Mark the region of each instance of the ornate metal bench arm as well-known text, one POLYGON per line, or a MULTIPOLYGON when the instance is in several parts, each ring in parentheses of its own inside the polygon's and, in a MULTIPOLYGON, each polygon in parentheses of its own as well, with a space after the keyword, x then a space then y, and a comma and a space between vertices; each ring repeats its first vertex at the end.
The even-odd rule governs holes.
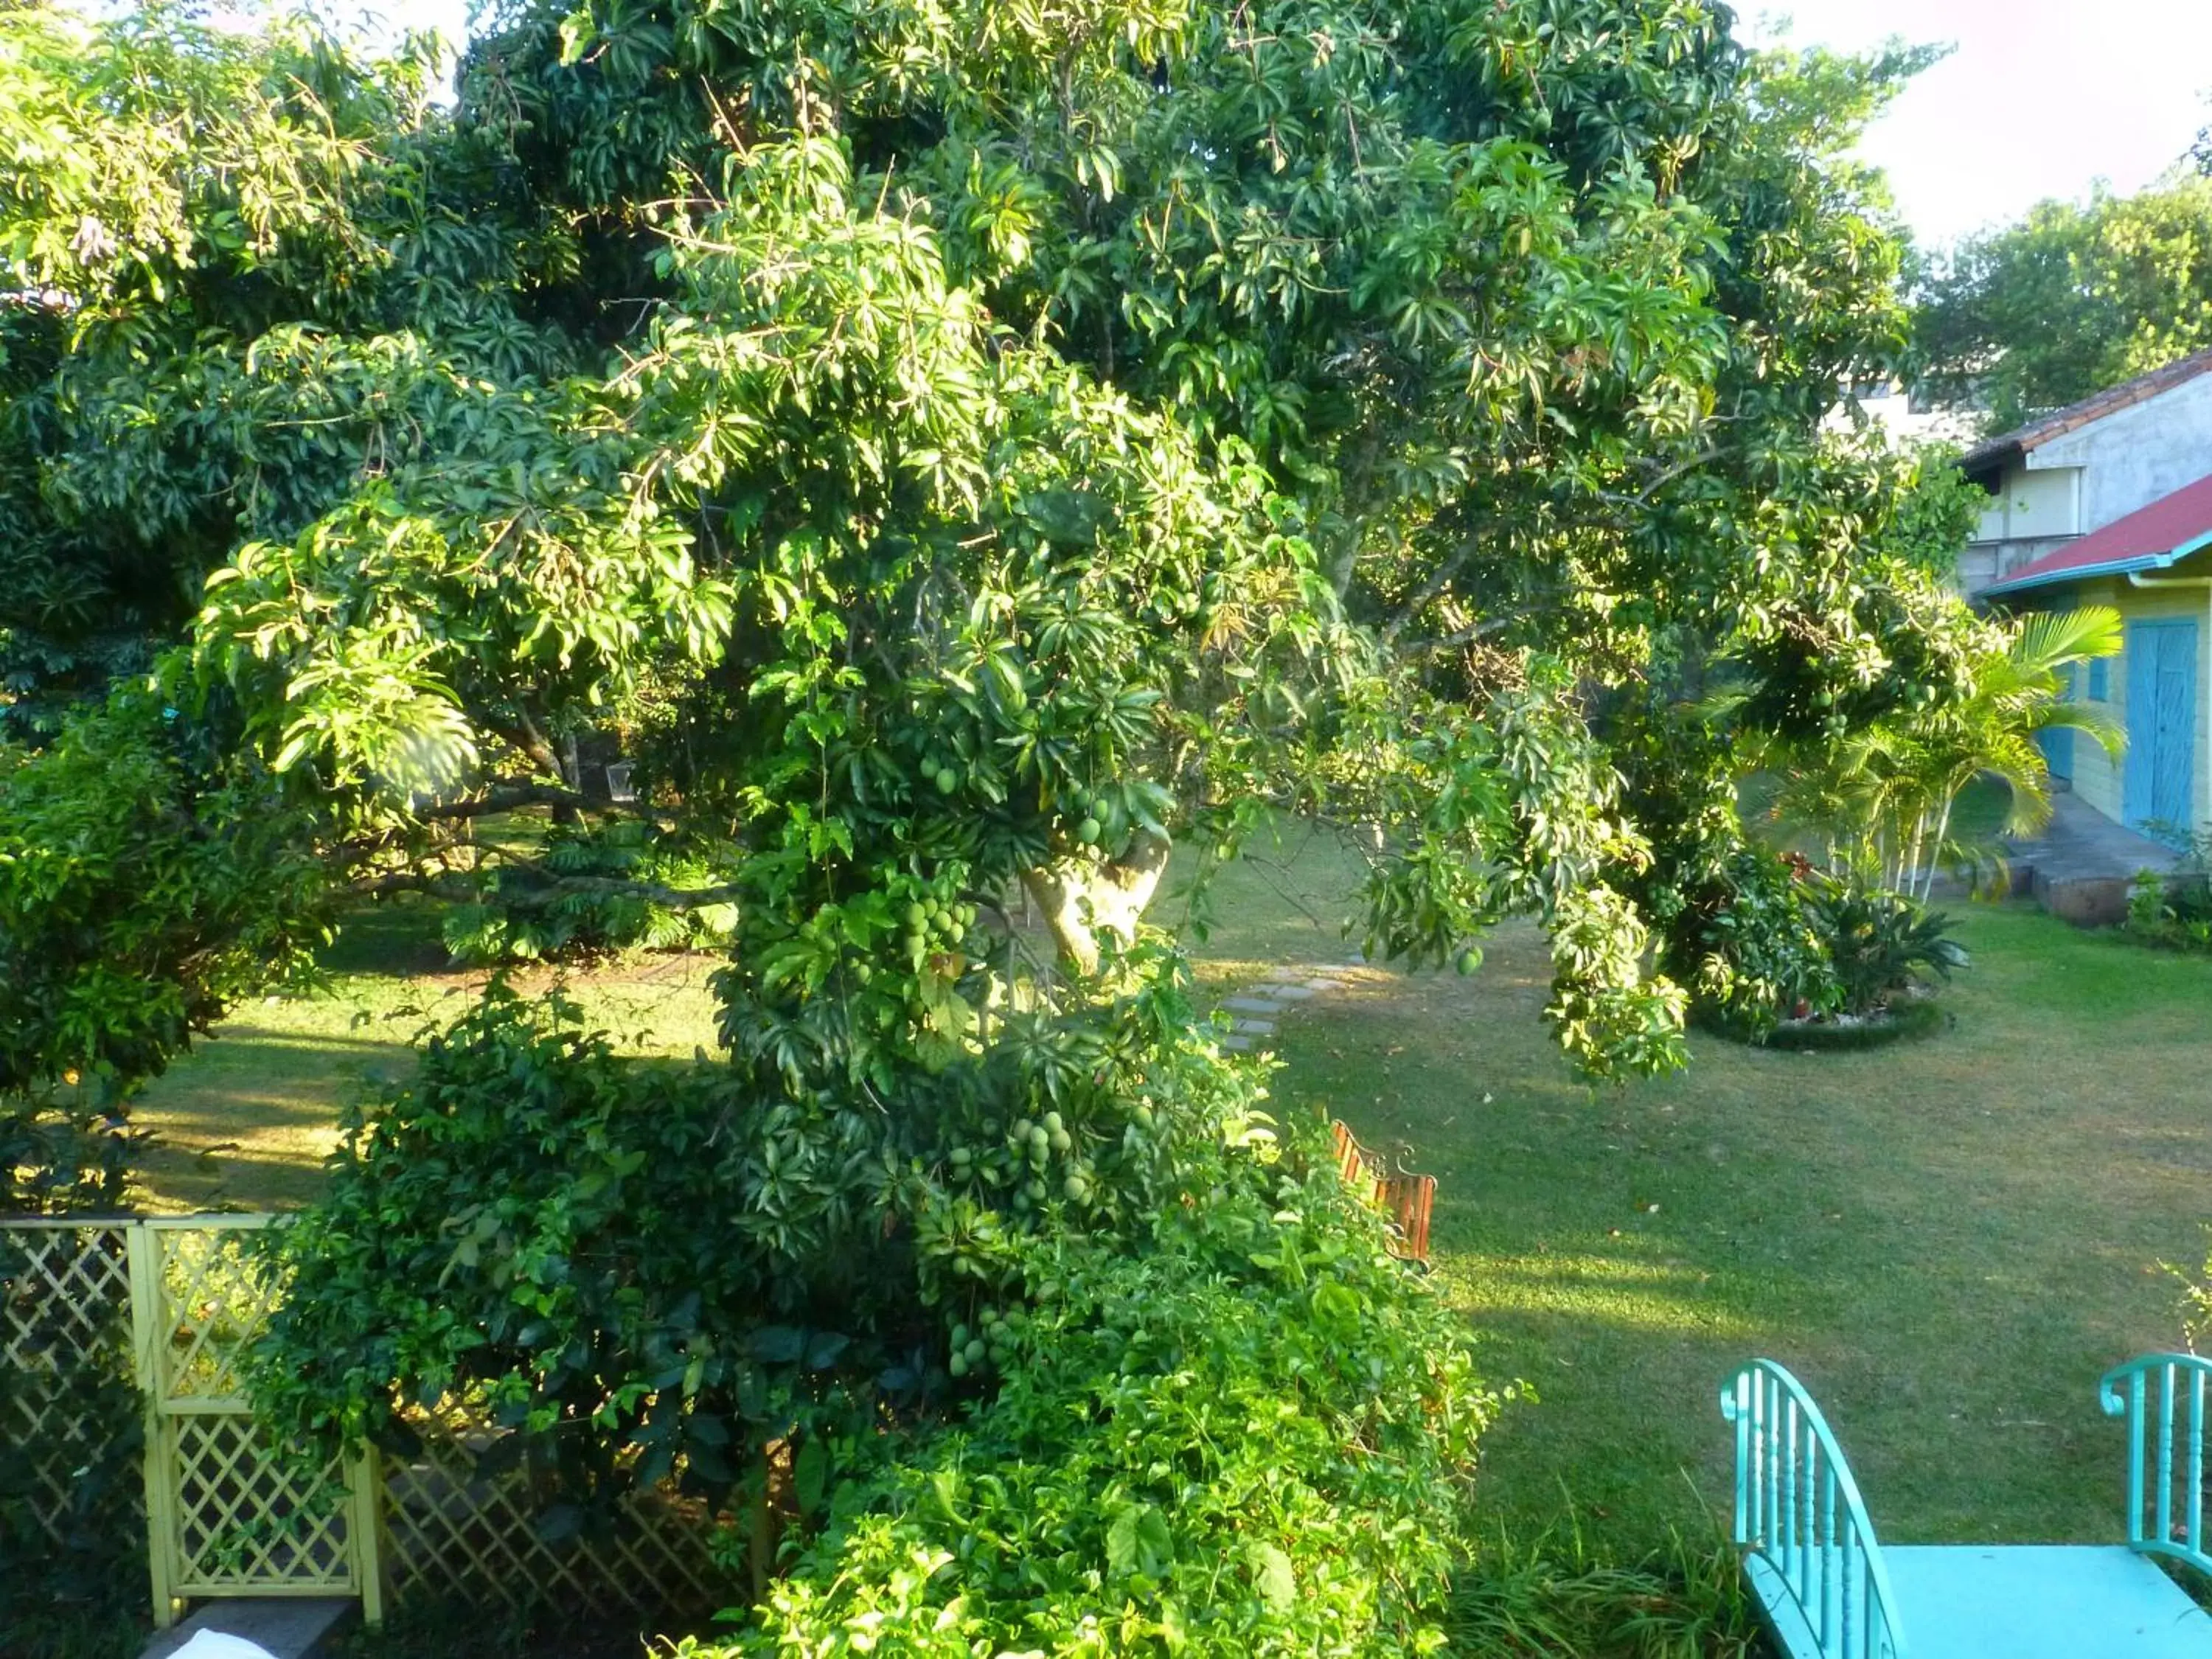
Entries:
POLYGON ((2100 1382, 2100 1403, 2106 1416, 2126 1418, 2129 1449, 2127 1509, 2130 1546, 2144 1554, 2169 1556, 2212 1577, 2212 1559, 2205 1553, 2203 1477, 2208 1376, 2212 1376, 2212 1360, 2191 1354, 2161 1353, 2138 1357, 2107 1373, 2100 1382))
POLYGON ((1832 1432, 1803 1386, 1778 1363, 1759 1358, 1743 1366, 1722 1389, 1722 1416, 1735 1428, 1736 1452, 1734 1532, 1753 1590, 1776 1622, 1796 1622, 1827 1659, 1905 1659, 1905 1645, 1898 1627, 1895 1598, 1863 1501, 1832 1432))

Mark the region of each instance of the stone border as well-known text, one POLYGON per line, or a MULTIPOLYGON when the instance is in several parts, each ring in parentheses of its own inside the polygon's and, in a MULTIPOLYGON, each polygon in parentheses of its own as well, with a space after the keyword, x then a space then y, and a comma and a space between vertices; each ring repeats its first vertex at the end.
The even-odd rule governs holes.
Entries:
POLYGON ((1224 999, 1218 1006, 1233 1016, 1231 1031, 1218 1040, 1224 1052, 1251 1052, 1276 1033, 1278 1020, 1291 1009, 1322 995, 1346 989, 1345 976, 1367 966, 1363 961, 1340 964, 1312 964, 1277 968, 1258 984, 1224 999))

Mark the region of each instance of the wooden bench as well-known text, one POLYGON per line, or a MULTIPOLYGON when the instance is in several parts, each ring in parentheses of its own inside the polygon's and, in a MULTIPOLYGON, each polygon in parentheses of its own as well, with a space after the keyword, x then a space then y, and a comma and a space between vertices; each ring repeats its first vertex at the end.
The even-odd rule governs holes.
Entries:
POLYGON ((1788 1659, 2212 1659, 2212 1618, 2150 1559, 2162 1555, 2212 1576, 2204 1546, 2203 1449, 2209 1361, 2191 1356, 2153 1355, 2129 1362, 2102 1379, 2100 1399, 2106 1415, 2126 1416, 2130 1449, 2126 1546, 1881 1547, 1833 1435, 1803 1387, 1783 1366, 1762 1358, 1742 1367, 1723 1389, 1722 1413, 1735 1429, 1735 1535, 1749 1587, 1788 1659))
POLYGON ((1335 1149, 1342 1177, 1392 1220, 1391 1253, 1426 1268, 1429 1261, 1428 1234, 1436 1184, 1434 1176, 1395 1171, 1358 1142, 1349 1127, 1340 1120, 1333 1121, 1335 1149))

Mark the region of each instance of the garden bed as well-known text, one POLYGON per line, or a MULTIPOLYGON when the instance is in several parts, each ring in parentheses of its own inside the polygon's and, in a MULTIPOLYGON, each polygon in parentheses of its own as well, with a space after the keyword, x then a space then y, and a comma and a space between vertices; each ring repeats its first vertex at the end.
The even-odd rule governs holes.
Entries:
POLYGON ((1928 1036, 1948 1025, 1949 1017, 1933 998, 1915 998, 1865 1017, 1844 1014, 1783 1021, 1757 1042, 1759 1046, 1796 1052, 1847 1052, 1884 1047, 1893 1042, 1928 1036))
POLYGON ((1930 992, 1907 997, 1899 1004, 1866 1015, 1837 1013, 1786 1019, 1760 1032, 1716 1009, 1700 1008, 1695 1020, 1698 1029, 1725 1040, 1747 1047, 1802 1053, 1854 1052, 1882 1048, 1896 1042, 1929 1036, 1950 1025, 1952 1018, 1930 992))

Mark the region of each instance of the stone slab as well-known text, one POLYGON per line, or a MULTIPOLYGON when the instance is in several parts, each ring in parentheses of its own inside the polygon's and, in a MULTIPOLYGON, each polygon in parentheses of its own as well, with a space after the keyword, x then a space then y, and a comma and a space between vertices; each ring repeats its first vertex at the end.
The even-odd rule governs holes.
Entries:
POLYGON ((1237 1012, 1266 1015, 1274 1015, 1283 1012, 1283 1005, 1276 1000, 1248 995, 1226 998, 1221 1005, 1225 1009, 1237 1012))
POLYGON ((1242 1035, 1230 1035, 1220 1039, 1219 1047, 1224 1052, 1249 1052, 1253 1049, 1254 1044, 1251 1036, 1242 1035))
POLYGON ((1277 1028, 1272 1020, 1258 1018, 1240 1018, 1232 1022, 1232 1031, 1255 1035, 1272 1035, 1277 1028))
POLYGON ((2114 926, 2126 919, 2130 891, 2130 880, 2117 876, 2047 878, 2039 872, 2034 883, 2035 896, 2051 915, 2080 927, 2114 926))
POLYGON ((1308 1000, 1318 994, 1315 988, 1304 984, 1291 984, 1272 983, 1264 988, 1264 995, 1279 1000, 1298 1001, 1308 1000))
POLYGON ((2032 893, 2051 913, 2081 927, 2109 926, 2125 918, 2128 881, 2141 869, 2171 877, 2179 860, 2174 850, 2112 821, 2069 792, 2054 795, 2052 819, 2036 837, 2012 844, 2007 850, 2014 894, 2032 893))
POLYGON ((325 1651, 324 1640, 358 1609, 354 1599, 317 1596, 222 1599, 206 1602, 171 1630, 158 1632, 143 1652, 140 1659, 169 1659, 203 1630, 250 1641, 277 1659, 312 1659, 325 1651))

